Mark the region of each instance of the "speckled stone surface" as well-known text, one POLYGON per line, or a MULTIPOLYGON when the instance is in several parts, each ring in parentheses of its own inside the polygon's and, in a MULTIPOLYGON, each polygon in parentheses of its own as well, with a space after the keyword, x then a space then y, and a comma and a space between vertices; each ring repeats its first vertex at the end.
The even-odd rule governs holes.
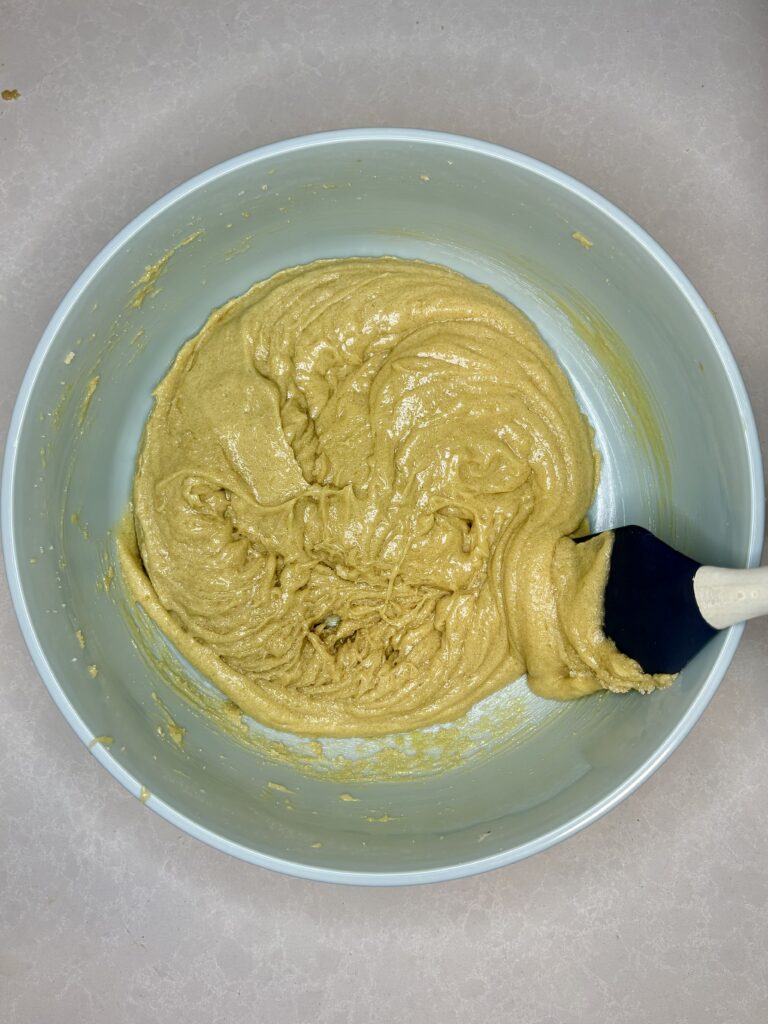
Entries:
MULTIPOLYGON (((123 791, 82 747, 55 708, 30 664, 4 588, 0 597, 0 1021, 29 1024, 262 1021, 277 1024, 418 1021, 424 1024, 576 1024, 584 1021, 743 1024, 768 1021, 768 625, 752 624, 721 689, 688 741, 635 796, 587 831, 532 860, 478 878, 419 889, 349 889, 289 879, 232 860, 178 832, 123 791)), ((363 125, 432 127, 487 138, 546 160, 594 186, 641 222, 686 270, 715 312, 745 374, 764 444, 768 441, 768 5, 762 0, 477 1, 280 3, 5 0, 0 28, 0 89, 19 89, 20 99, 0 101, 0 414, 5 428, 24 368, 55 306, 84 265, 128 220, 169 188, 220 160, 265 142, 314 130, 363 125)))

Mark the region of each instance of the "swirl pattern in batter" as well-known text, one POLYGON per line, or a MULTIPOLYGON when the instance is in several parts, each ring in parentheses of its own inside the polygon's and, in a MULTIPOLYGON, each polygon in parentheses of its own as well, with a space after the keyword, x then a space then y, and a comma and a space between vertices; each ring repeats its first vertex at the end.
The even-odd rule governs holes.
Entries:
POLYGON ((372 736, 454 719, 477 701, 524 673, 536 693, 565 699, 603 688, 647 690, 670 680, 646 675, 602 635, 601 615, 611 536, 577 545, 569 538, 583 528, 599 472, 590 428, 555 357, 526 317, 497 293, 441 266, 390 258, 327 260, 283 271, 214 312, 200 333, 185 345, 157 390, 139 455, 133 498, 136 546, 123 545, 123 567, 134 595, 185 655, 244 711, 268 725, 309 735, 372 736))

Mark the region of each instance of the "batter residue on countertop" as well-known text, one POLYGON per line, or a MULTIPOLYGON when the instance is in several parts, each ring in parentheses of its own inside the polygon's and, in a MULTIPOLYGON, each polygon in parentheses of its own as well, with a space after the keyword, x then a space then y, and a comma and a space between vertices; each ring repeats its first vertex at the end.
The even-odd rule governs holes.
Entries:
POLYGON ((602 599, 612 541, 609 535, 577 545, 569 538, 584 529, 599 470, 590 428, 554 355, 525 316, 495 292, 441 266, 389 258, 326 260, 280 272, 214 312, 200 333, 183 347, 158 389, 140 450, 133 493, 133 529, 121 544, 122 563, 131 591, 175 645, 244 711, 267 725, 304 734, 372 736, 454 719, 477 701, 527 671, 529 684, 540 695, 568 699, 604 688, 649 690, 671 679, 646 675, 601 633, 602 599))

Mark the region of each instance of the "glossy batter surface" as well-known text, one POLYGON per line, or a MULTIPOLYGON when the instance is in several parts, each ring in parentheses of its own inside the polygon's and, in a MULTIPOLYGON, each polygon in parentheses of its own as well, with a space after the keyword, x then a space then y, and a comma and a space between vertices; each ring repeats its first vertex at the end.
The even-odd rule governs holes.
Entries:
POLYGON ((444 267, 386 258, 323 261, 281 272, 215 312, 198 336, 186 344, 157 390, 138 460, 134 489, 134 539, 122 544, 123 568, 134 595, 185 655, 243 710, 268 725, 307 734, 371 736, 456 718, 474 703, 527 670, 531 688, 545 696, 571 698, 602 688, 647 690, 670 680, 646 675, 602 636, 601 616, 611 537, 576 545, 568 537, 582 529, 596 484, 597 462, 588 425, 554 356, 524 314, 493 292, 444 267))

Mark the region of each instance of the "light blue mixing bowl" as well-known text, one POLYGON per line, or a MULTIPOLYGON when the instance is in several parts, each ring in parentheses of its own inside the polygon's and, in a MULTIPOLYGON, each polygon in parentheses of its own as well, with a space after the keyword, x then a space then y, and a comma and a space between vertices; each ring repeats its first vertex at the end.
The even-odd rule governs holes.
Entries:
POLYGON ((222 164, 174 190, 131 223, 86 269, 59 307, 33 357, 13 415, 3 474, 3 539, 10 588, 24 636, 43 680, 67 720, 104 766, 147 805, 193 836, 254 863, 309 878, 368 884, 393 884, 454 878, 503 865, 544 849, 590 823, 635 789, 676 747, 708 704, 734 653, 742 628, 725 631, 689 665, 671 689, 647 697, 602 695, 563 706, 530 697, 522 680, 513 683, 452 729, 361 744, 337 741, 316 745, 240 722, 238 735, 200 712, 201 701, 228 710, 213 690, 177 658, 125 599, 119 572, 113 582, 114 528, 127 506, 135 456, 152 393, 182 343, 199 329, 212 309, 278 269, 324 257, 385 254, 441 262, 495 288, 528 313, 558 355, 595 427, 604 467, 592 523, 597 530, 628 521, 642 522, 702 561, 738 566, 756 564, 763 539, 763 492, 758 443, 748 399, 730 351, 707 307, 675 264, 637 225, 590 189, 534 160, 483 142, 422 131, 356 130, 306 137, 265 147, 222 164), (173 688, 181 678, 192 690, 192 703, 173 688))

